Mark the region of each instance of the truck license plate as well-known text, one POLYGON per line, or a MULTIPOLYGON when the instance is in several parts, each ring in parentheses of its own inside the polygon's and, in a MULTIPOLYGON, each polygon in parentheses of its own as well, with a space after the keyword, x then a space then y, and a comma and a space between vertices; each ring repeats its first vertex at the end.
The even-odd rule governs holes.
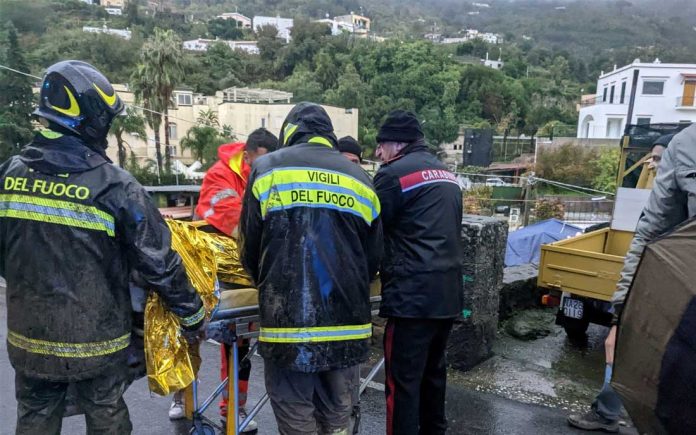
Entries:
POLYGON ((582 319, 584 314, 584 306, 583 301, 569 298, 565 298, 563 308, 565 316, 571 318, 578 319, 582 319))

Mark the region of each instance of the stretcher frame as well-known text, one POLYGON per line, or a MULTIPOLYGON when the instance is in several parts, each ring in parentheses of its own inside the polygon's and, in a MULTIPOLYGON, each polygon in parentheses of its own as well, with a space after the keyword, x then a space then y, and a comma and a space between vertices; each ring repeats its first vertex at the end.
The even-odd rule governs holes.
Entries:
MULTIPOLYGON (((199 405, 198 376, 184 392, 184 406, 186 418, 192 421, 192 426, 189 433, 193 435, 215 435, 214 429, 220 430, 227 435, 239 435, 269 401, 268 393, 264 392, 262 398, 256 403, 243 421, 239 422, 239 383, 238 376, 240 365, 249 359, 255 352, 258 346, 258 340, 253 344, 245 358, 241 362, 237 361, 238 355, 238 339, 245 339, 258 338, 259 330, 250 330, 248 324, 260 321, 258 306, 241 307, 215 311, 209 321, 214 322, 227 322, 234 325, 234 338, 231 343, 224 343, 229 345, 227 378, 219 383, 215 390, 199 405), (225 388, 228 389, 227 423, 225 429, 203 415, 225 388)), ((378 363, 374 365, 367 376, 360 384, 358 395, 358 399, 385 363, 383 357, 378 363)), ((372 296, 370 300, 372 307, 372 315, 378 314, 376 309, 381 301, 381 296, 372 296)), ((359 408, 357 410, 356 427, 359 422, 359 408)))

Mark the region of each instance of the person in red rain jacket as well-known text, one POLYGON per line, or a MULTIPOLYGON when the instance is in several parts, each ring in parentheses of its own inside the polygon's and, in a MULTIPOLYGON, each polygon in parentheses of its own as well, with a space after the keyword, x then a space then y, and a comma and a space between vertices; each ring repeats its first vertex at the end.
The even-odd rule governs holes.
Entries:
MULTIPOLYGON (((259 128, 250 134, 246 143, 240 142, 221 145, 218 149, 219 160, 207 171, 202 184, 196 214, 210 225, 200 228, 205 231, 221 233, 231 237, 236 237, 242 206, 242 202, 252 164, 256 158, 278 148, 278 138, 265 128, 259 128)), ((247 417, 245 408, 251 364, 243 364, 239 374, 239 396, 240 421, 247 417)), ((169 412, 170 419, 177 419, 185 417, 181 394, 176 393, 169 412)), ((228 367, 227 362, 228 346, 221 346, 221 378, 226 378, 228 367)), ((238 358, 241 363, 249 351, 249 340, 243 340, 240 344, 238 358)), ((223 418, 227 418, 227 389, 223 394, 225 395, 220 403, 220 410, 223 418)), ((254 421, 245 427, 245 432, 253 432, 258 428, 254 421)), ((234 284, 220 282, 221 290, 234 289, 234 284)))
POLYGON ((222 145, 218 150, 219 160, 207 171, 201 188, 199 202, 196 209, 196 214, 205 220, 219 231, 229 236, 235 235, 238 224, 242 206, 242 200, 253 161, 258 157, 277 148, 277 137, 263 127, 251 133, 246 143, 241 142, 222 145))

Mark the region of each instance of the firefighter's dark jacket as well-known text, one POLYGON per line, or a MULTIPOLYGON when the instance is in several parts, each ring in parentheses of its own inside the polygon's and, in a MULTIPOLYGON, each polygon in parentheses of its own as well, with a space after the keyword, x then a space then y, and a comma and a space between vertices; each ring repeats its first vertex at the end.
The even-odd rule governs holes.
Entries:
POLYGON ((169 229, 143 188, 131 175, 112 164, 77 138, 45 130, 17 156, 11 158, 0 167, 0 273, 7 281, 8 351, 13 368, 27 376, 61 382, 88 379, 123 367, 131 332, 130 270, 135 270, 149 287, 158 293, 173 312, 181 317, 182 325, 192 327, 201 321, 203 314, 201 301, 189 283, 180 258, 171 248, 169 229))
POLYGON ((461 262, 461 247, 462 193, 456 178, 424 145, 416 143, 408 146, 399 157, 381 166, 375 177, 374 182, 382 207, 385 250, 380 274, 382 285, 382 300, 380 315, 387 317, 422 318, 454 318, 462 312, 463 296, 461 262))
POLYGON ((298 105, 288 116, 280 141, 287 146, 255 160, 245 195, 241 221, 242 262, 258 286, 261 318, 260 339, 260 354, 275 364, 293 371, 314 372, 348 367, 367 361, 371 332, 371 319, 369 297, 369 282, 377 271, 382 249, 382 239, 379 202, 369 177, 360 167, 349 161, 335 149, 336 142, 328 117, 318 105, 298 105))

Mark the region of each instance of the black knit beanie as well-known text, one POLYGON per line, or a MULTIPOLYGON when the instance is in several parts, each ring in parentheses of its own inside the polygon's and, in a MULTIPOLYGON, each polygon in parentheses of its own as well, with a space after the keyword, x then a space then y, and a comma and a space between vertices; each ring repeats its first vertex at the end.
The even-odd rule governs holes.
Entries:
POLYGON ((386 120, 380 128, 376 139, 378 143, 385 142, 398 142, 411 143, 424 138, 424 135, 420 123, 415 114, 409 111, 401 110, 394 110, 388 114, 386 120))
POLYGON ((353 137, 349 136, 345 136, 338 140, 338 151, 350 153, 356 155, 360 159, 362 159, 362 149, 357 141, 353 137))

